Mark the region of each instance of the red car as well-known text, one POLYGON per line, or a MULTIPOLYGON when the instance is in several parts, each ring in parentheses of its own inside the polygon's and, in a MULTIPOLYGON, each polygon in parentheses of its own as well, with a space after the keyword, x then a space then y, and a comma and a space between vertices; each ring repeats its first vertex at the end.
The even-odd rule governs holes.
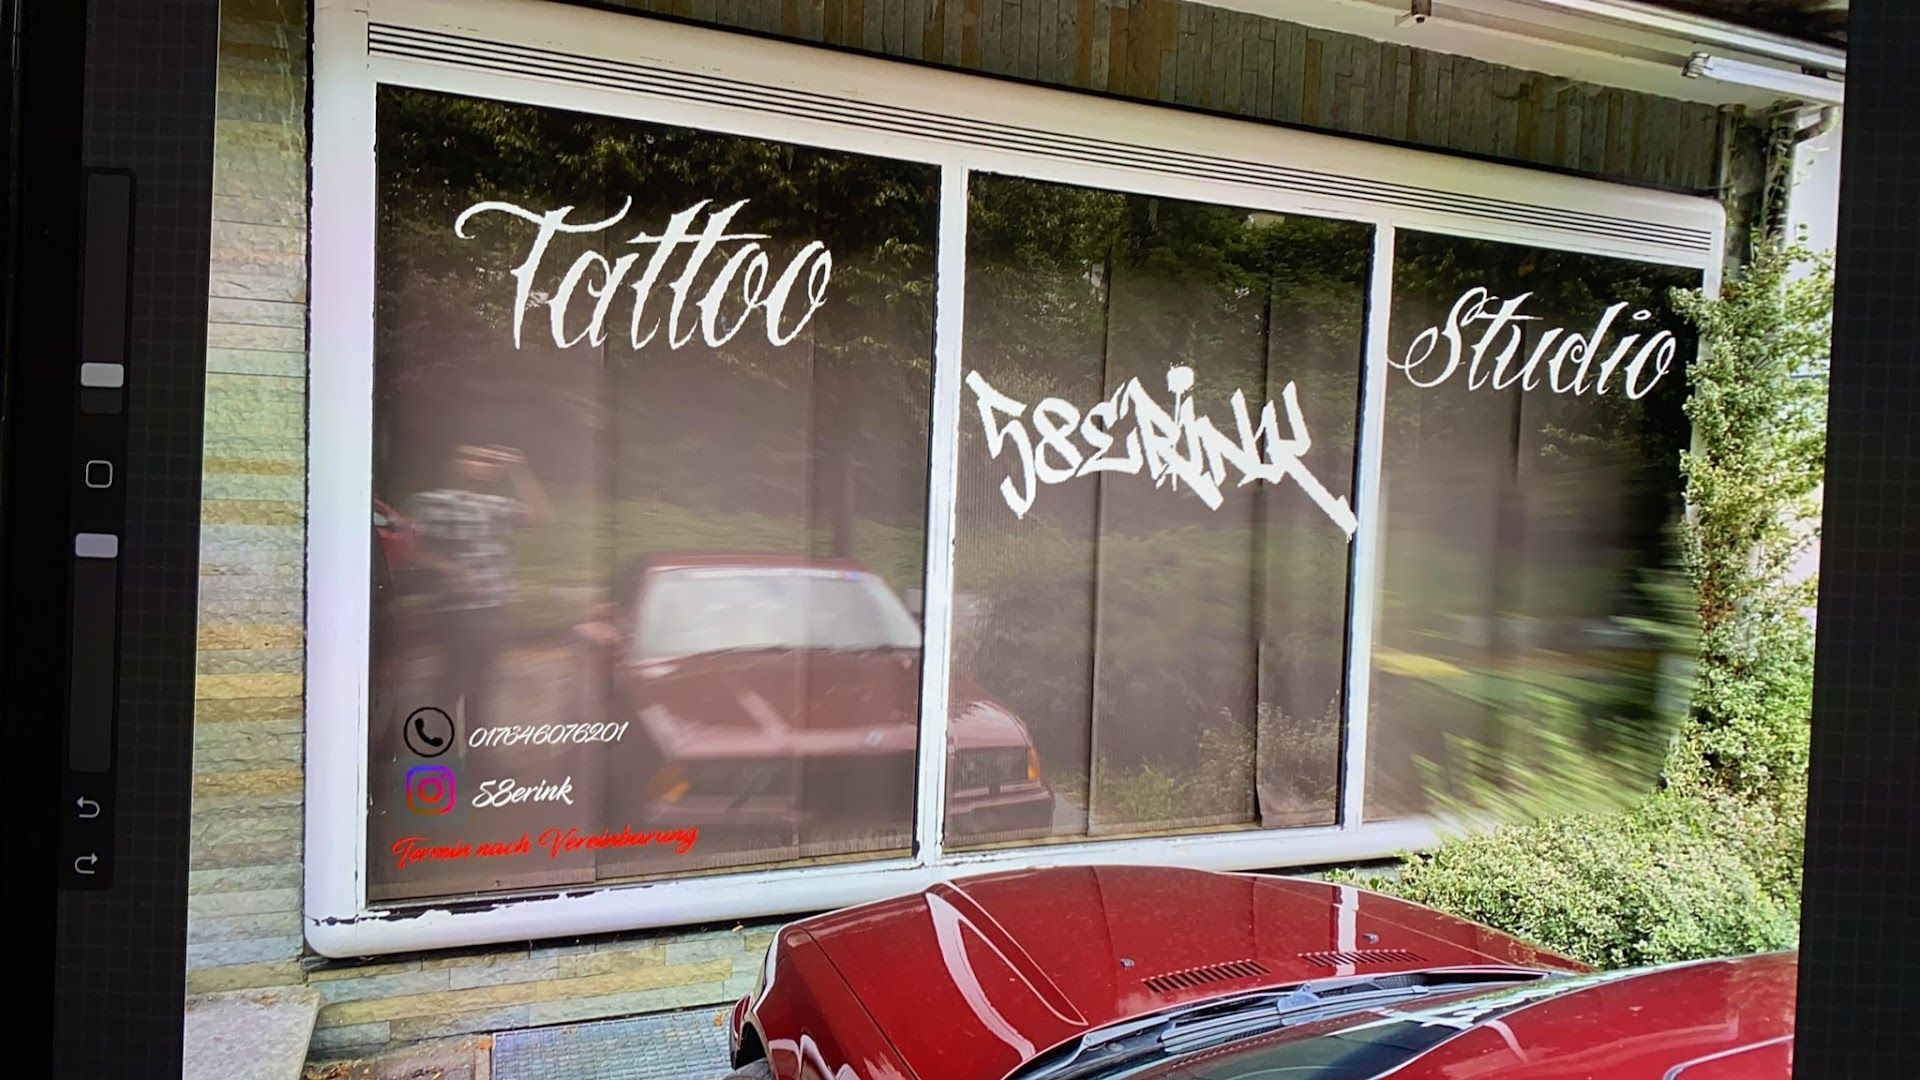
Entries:
POLYGON ((1365 890, 1299 879, 1154 867, 1093 866, 1038 869, 981 876, 790 924, 777 933, 755 990, 733 1008, 730 1029, 737 1080, 1270 1080, 1659 1078, 1671 1080, 1790 1077, 1796 956, 1785 953, 1600 974, 1475 923, 1365 890))
MULTIPOLYGON (((653 554, 635 566, 618 592, 623 602, 575 629, 596 670, 582 684, 610 687, 620 718, 631 717, 636 731, 632 814, 636 819, 698 827, 711 844, 730 846, 782 838, 828 852, 851 836, 867 844, 910 843, 919 725, 921 635, 919 622, 881 576, 854 561, 775 554, 653 554)), ((1025 723, 961 674, 950 683, 948 738, 951 768, 945 821, 950 836, 1002 838, 1043 834, 1052 822, 1054 799, 1025 723)))
POLYGON ((372 519, 377 546, 389 573, 409 569, 415 540, 412 522, 376 496, 372 501, 372 519))

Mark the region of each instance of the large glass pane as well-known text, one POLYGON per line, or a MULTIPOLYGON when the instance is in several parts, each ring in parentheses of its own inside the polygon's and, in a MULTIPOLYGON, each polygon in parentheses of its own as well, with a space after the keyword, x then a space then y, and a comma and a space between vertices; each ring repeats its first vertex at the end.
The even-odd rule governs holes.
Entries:
POLYGON ((1680 455, 1686 443, 1684 366, 1694 353, 1693 339, 1668 302, 1671 288, 1698 285, 1699 273, 1615 259, 1404 231, 1397 236, 1382 491, 1382 559, 1373 652, 1370 760, 1365 812, 1370 819, 1433 811, 1532 813, 1551 808, 1603 804, 1648 787, 1681 703, 1672 692, 1676 599, 1668 528, 1680 512, 1680 455))
POLYGON ((763 140, 389 87, 379 93, 373 644, 370 660, 369 897, 391 901, 906 851, 911 842, 922 634, 911 600, 922 589, 938 169, 763 140))
POLYGON ((955 554, 955 622, 946 834, 957 845, 1332 822, 1336 806, 1355 427, 1371 231, 1367 226, 990 175, 970 179, 963 399, 955 554))

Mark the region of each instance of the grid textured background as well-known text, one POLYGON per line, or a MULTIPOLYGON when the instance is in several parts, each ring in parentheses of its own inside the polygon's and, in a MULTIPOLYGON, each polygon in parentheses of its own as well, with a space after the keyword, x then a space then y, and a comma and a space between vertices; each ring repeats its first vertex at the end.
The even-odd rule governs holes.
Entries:
POLYGON ((123 541, 114 887, 106 892, 64 892, 60 898, 55 1076, 67 1077, 150 1075, 158 1062, 178 1061, 182 1022, 187 848, 203 371, 217 0, 90 0, 85 82, 84 165, 133 169, 136 175, 132 329, 128 379, 127 525, 123 541))
POLYGON ((1920 9, 1909 0, 1854 0, 1842 188, 1808 825, 1795 1074, 1805 1077, 1920 1076, 1920 1029, 1913 1017, 1920 868, 1915 861, 1920 829, 1920 303, 1920 145, 1913 114, 1920 85, 1920 9))

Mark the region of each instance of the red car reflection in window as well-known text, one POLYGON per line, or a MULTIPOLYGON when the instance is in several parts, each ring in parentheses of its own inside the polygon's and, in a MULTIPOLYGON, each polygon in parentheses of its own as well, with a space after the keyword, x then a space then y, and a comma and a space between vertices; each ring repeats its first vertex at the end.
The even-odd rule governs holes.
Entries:
MULTIPOLYGON (((876 851, 911 846, 915 805, 921 678, 921 625, 882 577, 853 561, 785 556, 700 554, 650 557, 633 571, 618 603, 578 630, 601 666, 595 682, 608 688, 610 715, 631 721, 640 737, 630 758, 629 812, 639 820, 700 829, 702 855, 729 862, 876 851)), ((947 830, 978 835, 1037 835, 1051 824, 1054 800, 1024 722, 962 678, 950 696, 947 830)))
POLYGON ((372 501, 372 519, 375 538, 389 573, 397 573, 409 567, 414 541, 413 523, 376 496, 372 501))

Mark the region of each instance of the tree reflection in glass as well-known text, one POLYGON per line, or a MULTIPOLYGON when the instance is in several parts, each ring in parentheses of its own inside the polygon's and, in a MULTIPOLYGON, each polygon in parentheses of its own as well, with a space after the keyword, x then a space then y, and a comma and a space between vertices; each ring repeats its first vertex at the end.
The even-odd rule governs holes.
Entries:
MULTIPOLYGON (((970 178, 964 356, 970 384, 963 406, 956 558, 955 661, 1030 728, 1045 774, 1061 797, 1049 821, 1022 820, 948 802, 948 836, 971 844, 1332 822, 1336 807, 1349 539, 1336 514, 1350 506, 1370 227, 985 174, 970 178), (1287 384, 1311 444, 1298 461, 1327 497, 1317 503, 1296 480, 1249 483, 1224 463, 1211 499, 1173 467, 1156 475, 1146 406, 1178 416, 1181 400, 1233 442, 1236 391, 1251 420, 1274 401, 1278 435, 1288 438, 1287 384), (989 420, 1018 428, 996 443, 989 420), (986 390, 1016 404, 992 412, 986 390), (1021 441, 1031 445, 1032 470, 1022 468, 1021 441)), ((954 748, 948 790, 969 791, 967 750, 954 748)), ((1174 437, 1162 461, 1184 454, 1204 474, 1205 455, 1174 437)))
POLYGON ((369 897, 403 900, 906 851, 911 841, 919 705, 920 625, 904 600, 923 588, 938 168, 717 133, 387 86, 379 95, 374 488, 382 513, 373 615, 369 796, 369 897), (457 743, 428 760, 405 737, 407 718, 424 707, 447 713, 457 743), (465 445, 491 453, 488 476, 460 468, 462 488, 444 476, 465 445), (452 772, 431 806, 408 777, 423 766, 452 772))
POLYGON ((1649 789, 1686 692, 1678 683, 1686 601, 1669 564, 1668 530, 1680 510, 1680 455, 1686 444, 1684 365, 1694 352, 1693 336, 1667 300, 1670 288, 1697 286, 1698 272, 1585 255, 1404 231, 1397 236, 1382 484, 1382 565, 1374 639, 1367 818, 1451 810, 1508 817, 1605 806, 1649 789))

